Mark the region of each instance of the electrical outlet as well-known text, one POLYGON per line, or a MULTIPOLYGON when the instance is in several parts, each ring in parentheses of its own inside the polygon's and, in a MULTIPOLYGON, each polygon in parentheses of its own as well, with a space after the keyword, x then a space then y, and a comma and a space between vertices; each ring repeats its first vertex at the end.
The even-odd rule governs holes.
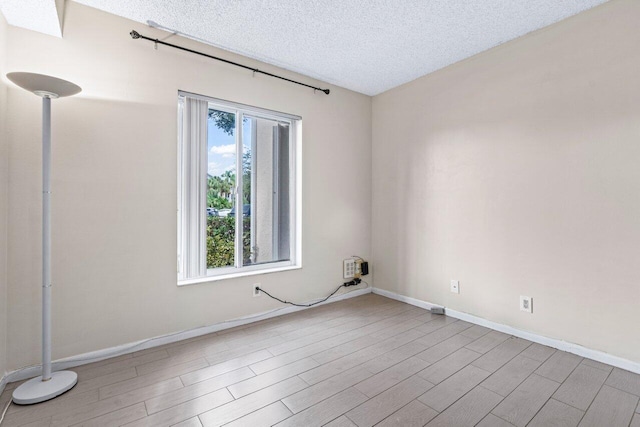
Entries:
POLYGON ((253 297, 257 297, 261 296, 261 292, 259 289, 260 283, 256 283, 252 285, 252 293, 253 297))
POLYGON ((356 264, 355 259, 351 258, 349 259, 344 259, 343 262, 343 278, 346 279, 354 278, 355 277, 356 269, 356 264))
POLYGON ((450 282, 451 292, 453 293, 460 294, 459 281, 455 280, 451 280, 450 282))
POLYGON ((520 310, 525 312, 532 313, 532 298, 527 296, 520 296, 520 310))

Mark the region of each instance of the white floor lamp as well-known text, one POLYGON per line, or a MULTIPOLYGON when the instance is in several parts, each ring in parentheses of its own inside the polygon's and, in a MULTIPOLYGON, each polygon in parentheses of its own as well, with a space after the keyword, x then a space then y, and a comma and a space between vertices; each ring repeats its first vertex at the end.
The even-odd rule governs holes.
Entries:
POLYGON ((42 117, 43 171, 43 189, 42 260, 43 264, 42 273, 42 375, 25 382, 13 392, 13 400, 15 404, 26 405, 46 401, 62 394, 72 388, 77 382, 77 373, 70 371, 51 372, 51 223, 51 187, 50 183, 51 169, 51 99, 75 95, 81 91, 80 87, 67 81, 45 75, 22 72, 7 73, 8 78, 17 85, 24 89, 42 97, 43 112, 42 117))

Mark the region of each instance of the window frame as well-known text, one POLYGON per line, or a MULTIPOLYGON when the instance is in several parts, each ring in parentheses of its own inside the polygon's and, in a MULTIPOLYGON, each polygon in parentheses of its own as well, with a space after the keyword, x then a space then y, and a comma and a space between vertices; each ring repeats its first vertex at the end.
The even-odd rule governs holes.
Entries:
MULTIPOLYGON (((302 149, 301 145, 302 117, 295 115, 262 108, 184 91, 178 91, 178 156, 177 221, 178 231, 177 270, 178 286, 201 283, 247 276, 292 270, 302 268, 302 191, 301 179, 302 149), (185 97, 195 98, 207 102, 210 108, 235 114, 236 171, 242 170, 243 150, 242 126, 244 117, 267 119, 289 125, 289 216, 290 237, 289 260, 272 262, 243 266, 243 249, 242 235, 244 214, 238 216, 237 212, 243 212, 243 174, 236 173, 235 198, 236 213, 235 217, 234 266, 207 268, 205 276, 186 278, 179 276, 183 262, 181 251, 183 247, 182 225, 183 219, 189 212, 182 212, 182 183, 184 175, 182 155, 183 121, 184 117, 183 106, 185 97)), ((206 247, 197 255, 206 257, 206 247)), ((202 179, 207 180, 206 172, 202 179)))

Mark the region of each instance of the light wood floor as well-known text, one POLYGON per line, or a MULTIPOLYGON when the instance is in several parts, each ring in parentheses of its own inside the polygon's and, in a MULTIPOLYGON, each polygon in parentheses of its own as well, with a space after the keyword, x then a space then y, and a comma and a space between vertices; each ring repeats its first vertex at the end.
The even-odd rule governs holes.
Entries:
MULTIPOLYGON (((79 385, 54 401, 27 407, 10 406, 3 426, 182 426, 355 426, 555 426, 640 427, 640 376, 632 373, 448 317, 431 315, 428 311, 371 294, 197 338, 79 367, 79 385)), ((10 384, 0 398, 3 408, 16 384, 10 384)))

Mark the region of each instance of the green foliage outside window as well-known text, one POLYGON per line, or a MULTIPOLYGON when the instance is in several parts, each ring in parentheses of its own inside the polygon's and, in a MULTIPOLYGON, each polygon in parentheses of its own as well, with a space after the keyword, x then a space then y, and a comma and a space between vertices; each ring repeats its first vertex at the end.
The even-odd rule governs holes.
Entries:
MULTIPOLYGON (((207 224, 207 268, 225 267, 234 265, 234 248, 235 226, 235 217, 229 216, 227 217, 208 217, 207 224)), ((250 218, 246 217, 243 220, 243 243, 244 265, 250 264, 250 218)))
POLYGON ((207 207, 218 209, 227 209, 232 207, 232 203, 230 199, 232 195, 232 191, 235 186, 235 174, 230 171, 226 171, 225 173, 219 176, 208 176, 207 199, 207 207))
POLYGON ((235 114, 216 110, 210 109, 208 113, 209 119, 215 122, 216 127, 224 131, 227 135, 233 136, 234 131, 235 127, 235 114))

